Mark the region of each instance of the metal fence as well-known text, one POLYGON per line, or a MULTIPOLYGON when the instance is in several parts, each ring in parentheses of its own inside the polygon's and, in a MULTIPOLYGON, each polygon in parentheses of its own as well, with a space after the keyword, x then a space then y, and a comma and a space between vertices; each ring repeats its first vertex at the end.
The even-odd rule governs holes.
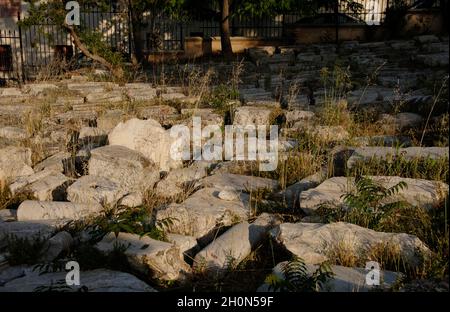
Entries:
POLYGON ((22 66, 23 62, 21 35, 20 30, 0 30, 0 79, 14 79, 19 80, 22 76, 23 70, 22 66))
MULTIPOLYGON (((184 45, 184 38, 188 36, 192 36, 213 37, 220 36, 220 30, 218 20, 214 18, 206 19, 192 19, 188 21, 175 21, 163 16, 160 16, 146 23, 152 26, 142 29, 145 33, 145 42, 146 52, 164 51, 173 50, 182 50, 184 45)), ((274 16, 253 17, 249 16, 244 17, 238 16, 234 16, 230 18, 230 32, 232 36, 242 36, 254 38, 256 37, 268 39, 279 39, 283 38, 286 26, 296 22, 303 16, 290 12, 285 13, 274 16)), ((356 19, 369 25, 380 25, 384 19, 386 9, 393 0, 355 0, 364 8, 356 13, 346 6, 344 1, 340 1, 339 12, 349 15, 356 19)), ((335 13, 334 8, 321 8, 318 13, 335 13)), ((417 0, 404 0, 411 3, 417 0)))
MULTIPOLYGON (((25 28, 17 26, 16 29, 0 30, 0 78, 23 80, 35 75, 43 67, 51 65, 55 58, 70 58, 81 54, 72 43, 68 34, 51 23, 43 23, 25 28)), ((192 19, 188 21, 178 21, 158 15, 150 21, 144 21, 148 25, 142 29, 141 38, 144 42, 144 52, 151 53, 157 51, 175 51, 184 49, 184 38, 190 36, 198 36, 209 37, 220 36, 219 22, 215 19, 192 19)), ((117 6, 116 2, 112 1, 108 7, 82 6, 80 19, 85 27, 98 33, 113 49, 129 56, 132 50, 130 13, 127 7, 122 8, 117 6)), ((259 37, 269 39, 282 39, 287 25, 297 22, 302 17, 292 12, 288 12, 272 17, 231 17, 230 22, 231 36, 259 37)), ((345 6, 345 2, 340 2, 339 11, 369 25, 377 25, 383 22, 386 10, 395 0, 355 0, 362 5, 363 9, 355 13, 345 6)), ((337 13, 331 8, 320 10, 320 13, 337 13)), ((404 0, 411 7, 417 0, 404 0)), ((439 0, 434 4, 439 6, 439 0)))
MULTIPOLYGON (((25 80, 34 76, 45 67, 56 66, 56 62, 62 58, 67 59, 71 59, 81 54, 72 43, 69 34, 49 21, 42 21, 41 23, 26 27, 22 27, 17 24, 14 29, 0 30, 0 79, 25 80)), ((129 37, 129 30, 130 26, 127 8, 119 8, 113 2, 106 8, 100 8, 93 6, 82 6, 80 14, 80 19, 84 27, 101 35, 105 42, 116 51, 129 55, 131 50, 131 41, 129 37)), ((20 12, 16 20, 20 21, 20 12)))

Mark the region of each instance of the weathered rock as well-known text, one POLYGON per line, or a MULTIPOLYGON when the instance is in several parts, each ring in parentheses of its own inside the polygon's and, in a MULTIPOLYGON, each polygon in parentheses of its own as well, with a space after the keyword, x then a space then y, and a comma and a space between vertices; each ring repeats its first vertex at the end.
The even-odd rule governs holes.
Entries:
POLYGON ((187 189, 192 189, 197 181, 207 175, 206 168, 205 166, 193 166, 185 168, 175 169, 169 172, 167 176, 156 185, 155 191, 159 194, 166 197, 175 197, 182 194, 187 189))
POLYGON ((6 126, 8 127, 4 127, 0 128, 0 137, 3 138, 13 140, 22 140, 28 138, 28 136, 29 136, 25 130, 17 127, 6 126))
POLYGON ((175 92, 177 93, 164 93, 160 95, 162 100, 169 101, 175 101, 179 100, 179 101, 187 99, 188 97, 183 93, 175 92))
POLYGON ((67 189, 67 199, 72 202, 86 204, 98 204, 112 206, 114 205, 129 192, 124 189, 117 183, 103 177, 88 175, 86 176, 82 176, 67 189))
POLYGON ((49 262, 54 260, 61 252, 69 250, 73 242, 72 236, 66 231, 59 232, 49 239, 44 247, 45 253, 42 260, 49 262))
POLYGON ((349 138, 349 134, 347 130, 346 130, 341 126, 316 126, 316 127, 308 129, 307 131, 313 136, 317 137, 318 140, 326 142, 332 142, 341 141, 345 140, 349 138))
POLYGON ((284 191, 280 191, 277 195, 280 199, 285 201, 288 207, 294 208, 299 206, 299 197, 302 192, 317 186, 326 178, 327 172, 326 167, 324 169, 310 176, 306 177, 299 181, 287 187, 284 191))
POLYGON ((394 116, 387 114, 382 114, 378 122, 383 128, 386 132, 391 131, 401 131, 413 128, 419 127, 424 119, 420 115, 413 113, 399 113, 394 116))
MULTIPOLYGON (((443 200, 448 192, 448 185, 442 182, 419 179, 404 178, 393 176, 372 176, 371 178, 374 182, 379 184, 386 188, 390 188, 402 181, 407 184, 407 188, 401 189, 396 195, 386 198, 385 202, 404 201, 414 206, 422 207, 428 209, 435 207, 443 200)), ((354 178, 348 177, 333 177, 325 181, 315 188, 301 192, 300 197, 300 207, 306 214, 311 214, 322 205, 332 207, 336 207, 344 205, 342 196, 347 193, 355 191, 354 178)))
POLYGON ((130 192, 122 198, 121 197, 120 204, 127 207, 135 207, 140 206, 143 204, 144 200, 144 194, 141 192, 130 192))
POLYGON ((123 111, 119 110, 109 110, 97 118, 97 127, 102 130, 109 133, 109 132, 117 126, 123 119, 125 115, 123 111))
POLYGON ((120 232, 117 237, 112 232, 105 236, 96 246, 100 251, 107 252, 113 250, 116 244, 124 245, 126 248, 125 252, 132 266, 141 271, 146 273, 150 270, 152 277, 164 280, 168 280, 183 279, 186 273, 190 273, 190 267, 184 262, 182 253, 178 247, 170 243, 155 240, 147 236, 140 237, 139 235, 120 232))
POLYGON ((0 293, 2 288, 6 283, 18 278, 25 276, 25 275, 27 271, 31 271, 30 267, 28 267, 25 265, 19 265, 15 266, 8 266, 0 270, 0 293))
POLYGON ((186 108, 181 110, 181 114, 185 117, 189 117, 187 120, 187 126, 192 127, 193 122, 193 118, 196 117, 201 120, 201 126, 204 127, 211 125, 213 126, 217 126, 221 127, 224 122, 224 117, 216 112, 212 109, 206 108, 186 108))
POLYGON ((174 160, 171 156, 170 149, 174 140, 168 131, 164 130, 158 122, 152 119, 144 120, 140 120, 135 118, 127 121, 119 123, 110 133, 108 137, 110 145, 120 145, 131 149, 141 153, 147 158, 159 166, 161 170, 168 170, 181 167, 182 163, 181 160, 174 160))
POLYGON ((53 220, 57 219, 62 220, 68 219, 73 220, 79 220, 98 213, 101 212, 102 208, 100 204, 83 204, 67 202, 36 201, 30 200, 26 200, 19 205, 17 212, 17 219, 20 221, 45 220, 53 220))
POLYGON ((107 102, 109 103, 120 102, 124 100, 124 96, 120 90, 112 90, 114 91, 104 92, 91 92, 86 95, 86 101, 89 102, 107 102))
POLYGON ((57 105, 70 106, 68 107, 73 106, 83 104, 85 100, 83 96, 60 96, 58 97, 57 97, 55 102, 57 105))
POLYGON ((40 94, 47 90, 55 90, 59 88, 55 84, 47 83, 32 83, 34 84, 30 84, 25 87, 25 92, 33 96, 39 95, 40 94))
POLYGON ((448 51, 441 53, 428 54, 422 55, 416 55, 415 60, 420 62, 428 66, 433 67, 445 67, 449 65, 449 58, 448 51))
MULTIPOLYGON (((387 290, 393 286, 402 275, 398 273, 390 271, 380 270, 380 285, 368 285, 366 281, 366 277, 369 272, 370 271, 363 268, 351 268, 332 264, 331 269, 334 275, 322 285, 320 291, 325 292, 364 292, 382 289, 387 290)), ((283 271, 288 262, 284 261, 277 264, 273 269, 272 274, 276 275, 278 278, 285 279, 283 271)), ((317 269, 319 265, 306 264, 307 274, 312 275, 317 269)), ((268 284, 262 284, 257 290, 257 292, 264 292, 273 291, 268 284)))
POLYGON ((2 95, 4 97, 19 97, 23 95, 23 94, 19 88, 2 88, 0 91, 0 95, 2 95))
POLYGON ((196 252, 198 251, 199 247, 195 238, 195 237, 177 234, 167 233, 166 236, 168 241, 179 247, 181 252, 187 257, 191 259, 192 259, 196 252))
POLYGON ((228 188, 233 189, 237 191, 242 191, 249 192, 252 190, 265 189, 274 190, 278 188, 279 186, 278 182, 275 180, 265 178, 226 173, 221 174, 215 174, 204 178, 201 182, 202 185, 222 189, 228 188))
POLYGON ((15 178, 9 186, 9 188, 12 194, 14 194, 22 190, 27 186, 35 182, 46 178, 50 175, 57 173, 57 172, 50 170, 43 170, 32 174, 15 178))
POLYGON ((346 165, 351 168, 358 164, 368 162, 371 160, 382 160, 390 162, 394 161, 396 159, 400 158, 407 161, 412 161, 416 159, 431 159, 435 160, 440 159, 448 159, 449 155, 449 151, 447 147, 410 147, 406 148, 384 147, 364 147, 360 148, 355 148, 346 165))
POLYGON ((0 149, 0 180, 9 180, 21 176, 29 175, 35 173, 31 167, 31 149, 27 148, 9 146, 4 148, 0 149))
POLYGON ((242 106, 237 108, 235 112, 233 124, 236 125, 240 125, 244 126, 251 125, 270 125, 270 118, 273 110, 259 107, 246 106, 242 106))
POLYGON ((321 55, 319 55, 312 53, 299 53, 297 56, 297 60, 298 62, 311 63, 320 63, 322 59, 321 55))
POLYGON ((90 126, 95 125, 96 119, 98 115, 97 111, 89 110, 87 111, 69 111, 61 113, 60 113, 55 116, 57 121, 62 124, 74 123, 79 124, 86 126, 90 126))
POLYGON ((178 115, 178 111, 173 107, 166 105, 155 105, 157 106, 142 107, 138 112, 138 117, 144 119, 152 119, 157 120, 160 124, 165 125, 166 125, 170 124, 169 120, 176 118, 178 115))
POLYGON ((104 82, 75 82, 73 83, 68 83, 67 86, 68 90, 77 91, 83 94, 91 93, 100 92, 104 91, 106 88, 111 89, 112 89, 119 86, 116 84, 104 82))
POLYGON ((126 88, 128 89, 126 94, 131 100, 138 101, 147 101, 156 98, 157 94, 157 90, 148 85, 144 87, 141 86, 139 87, 126 88))
POLYGON ((434 35, 420 35, 422 36, 418 36, 414 37, 414 40, 421 44, 425 44, 429 43, 438 42, 440 41, 438 37, 434 35))
POLYGON ((376 146, 393 147, 397 147, 401 146, 404 147, 408 147, 412 146, 412 142, 410 138, 402 136, 391 136, 387 135, 385 136, 360 137, 355 137, 354 139, 357 145, 360 146, 366 147, 367 146, 376 146))
POLYGON ((100 128, 94 127, 83 127, 80 129, 78 141, 81 148, 87 148, 90 150, 96 147, 102 146, 106 144, 108 135, 106 131, 100 128))
POLYGON ((301 121, 306 121, 311 119, 315 117, 315 116, 314 112, 309 111, 297 110, 293 110, 291 111, 287 111, 285 114, 286 118, 286 122, 288 125, 292 125, 296 122, 301 121))
POLYGON ((0 288, 0 292, 31 292, 35 291, 41 287, 57 286, 59 283, 69 288, 67 290, 74 292, 79 291, 82 287, 89 292, 157 292, 154 289, 139 279, 128 273, 121 272, 104 269, 97 269, 90 271, 80 271, 80 279, 81 285, 77 286, 67 286, 66 281, 66 272, 45 273, 40 275, 38 271, 27 270, 24 277, 14 279, 0 288))
POLYGON ((392 233, 378 232, 349 223, 341 222, 327 224, 313 223, 284 223, 275 228, 271 232, 274 238, 289 251, 298 257, 302 258, 306 263, 318 264, 331 259, 328 257, 335 252, 340 252, 361 259, 365 263, 376 250, 380 251, 384 251, 388 250, 401 259, 408 265, 415 268, 420 262, 421 256, 425 256, 429 255, 430 251, 421 240, 415 236, 402 233, 392 233))
POLYGON ((166 209, 157 211, 156 220, 160 222, 164 220, 171 220, 166 229, 168 232, 185 235, 192 236, 198 239, 205 237, 205 241, 209 239, 208 234, 212 233, 215 228, 219 226, 228 226, 240 220, 246 220, 248 217, 248 195, 244 194, 240 194, 240 201, 229 201, 221 200, 218 196, 220 189, 214 188, 205 188, 196 192, 181 204, 171 204, 166 209))
POLYGON ((16 178, 14 182, 10 185, 10 189, 13 194, 22 190, 27 190, 37 199, 42 201, 49 200, 66 200, 66 189, 71 184, 72 180, 61 173, 50 170, 44 170, 33 174, 16 178))
POLYGON ((19 221, 12 222, 0 222, 0 249, 6 246, 7 242, 5 238, 9 236, 20 238, 25 238, 32 239, 38 237, 44 238, 45 239, 50 237, 55 230, 55 225, 51 220, 50 222, 44 221, 35 221, 31 222, 27 221, 19 221))
POLYGON ((292 150, 298 146, 298 141, 294 140, 279 140, 278 143, 278 147, 279 153, 284 152, 288 152, 292 150))
POLYGON ((134 191, 141 192, 153 186, 160 178, 158 168, 152 162, 147 159, 140 153, 123 146, 117 145, 110 145, 91 150, 91 155, 88 170, 90 175, 106 178, 117 183, 124 189, 130 192, 134 191))
POLYGON ((217 238, 195 256, 194 263, 194 267, 201 270, 205 270, 216 273, 223 273, 231 266, 239 264, 243 260, 261 243, 270 229, 282 222, 276 217, 265 213, 261 215, 251 224, 245 221, 236 225, 217 238))
POLYGON ((349 105, 359 105, 363 106, 366 105, 371 105, 377 103, 383 103, 392 101, 396 97, 392 88, 388 88, 376 86, 368 86, 370 87, 360 89, 350 92, 347 98, 349 105))
POLYGON ((235 201, 240 200, 239 194, 233 189, 225 189, 221 191, 220 192, 218 195, 219 198, 223 200, 230 201, 235 201))
POLYGON ((8 222, 15 221, 17 220, 17 216, 16 211, 15 209, 1 209, 0 212, 0 222, 8 222))
POLYGON ((75 168, 75 159, 71 159, 71 153, 63 151, 55 154, 47 158, 34 166, 34 171, 37 172, 41 171, 46 170, 63 173, 70 173, 74 172, 75 168))

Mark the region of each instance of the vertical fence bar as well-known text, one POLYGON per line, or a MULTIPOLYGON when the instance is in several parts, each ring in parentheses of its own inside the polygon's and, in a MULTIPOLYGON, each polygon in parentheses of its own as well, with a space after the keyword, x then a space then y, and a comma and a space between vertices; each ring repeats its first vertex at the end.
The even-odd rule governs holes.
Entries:
POLYGON ((339 47, 339 10, 339 0, 335 0, 334 8, 335 18, 335 27, 336 45, 336 50, 338 53, 339 47))
MULTIPOLYGON (((22 77, 22 82, 25 82, 25 77, 24 62, 23 51, 22 36, 21 27, 19 22, 18 30, 19 34, 19 38, 20 56, 21 67, 22 77)), ((18 13, 18 21, 20 22, 21 19, 20 14, 20 10, 18 13)), ((20 79, 19 80, 20 82, 20 79)))

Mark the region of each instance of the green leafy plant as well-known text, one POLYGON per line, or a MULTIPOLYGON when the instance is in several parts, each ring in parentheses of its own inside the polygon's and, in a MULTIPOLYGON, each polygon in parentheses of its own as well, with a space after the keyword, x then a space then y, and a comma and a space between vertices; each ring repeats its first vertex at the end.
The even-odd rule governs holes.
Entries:
POLYGON ((359 176, 355 178, 355 184, 356 190, 353 192, 348 192, 342 196, 344 203, 344 207, 338 208, 334 208, 320 207, 319 212, 327 222, 340 221, 352 223, 369 228, 376 229, 379 224, 392 212, 408 205, 403 201, 392 201, 392 197, 396 195, 401 190, 407 187, 406 183, 402 181, 391 187, 387 188, 375 182, 369 177, 359 176))
POLYGON ((152 218, 145 206, 132 208, 121 206, 110 208, 106 208, 103 214, 93 220, 93 224, 95 224, 95 228, 92 232, 96 237, 100 237, 108 233, 112 232, 118 237, 119 232, 123 232, 135 234, 142 236, 146 235, 152 238, 163 241, 166 240, 164 233, 164 229, 171 225, 174 222, 172 218, 152 222, 152 218))
POLYGON ((326 282, 334 275, 329 264, 325 262, 320 264, 316 270, 311 274, 308 273, 308 269, 303 259, 295 257, 285 265, 282 270, 284 278, 281 278, 274 274, 272 274, 267 277, 265 282, 269 285, 269 289, 275 291, 302 292, 315 292, 320 291, 326 282))
POLYGON ((209 94, 205 95, 205 101, 213 108, 220 113, 224 113, 229 111, 233 109, 233 107, 230 107, 231 103, 235 103, 232 101, 239 99, 239 93, 237 89, 230 85, 226 84, 221 84, 216 87, 212 89, 212 90, 209 94))

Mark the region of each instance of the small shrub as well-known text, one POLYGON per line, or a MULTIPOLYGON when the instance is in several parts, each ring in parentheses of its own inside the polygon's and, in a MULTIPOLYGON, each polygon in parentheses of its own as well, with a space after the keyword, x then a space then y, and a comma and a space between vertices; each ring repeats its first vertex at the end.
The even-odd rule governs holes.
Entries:
POLYGON ((266 282, 271 290, 276 291, 303 292, 319 292, 325 284, 333 275, 333 273, 329 264, 325 262, 320 264, 318 268, 311 274, 308 274, 307 267, 304 261, 300 258, 295 257, 295 258, 287 263, 282 270, 284 278, 280 278, 274 274, 269 275, 266 279, 266 282))
POLYGON ((205 96, 204 102, 217 111, 221 113, 229 112, 228 111, 233 108, 228 105, 234 101, 239 99, 239 94, 238 90, 226 84, 221 84, 216 87, 212 89, 211 93, 205 96))
POLYGON ((24 118, 24 122, 27 133, 31 136, 34 136, 39 133, 43 130, 43 117, 41 114, 30 111, 29 111, 25 114, 24 118))
POLYGON ((345 206, 340 208, 334 208, 320 207, 318 212, 327 222, 340 221, 353 223, 368 228, 375 229, 387 215, 388 217, 394 211, 406 206, 406 203, 401 201, 389 201, 390 198, 398 193, 402 189, 407 187, 406 183, 402 181, 390 188, 386 188, 374 182, 371 178, 358 176, 355 180, 356 191, 347 193, 342 196, 345 206))
POLYGON ((44 101, 44 102, 40 104, 39 109, 39 114, 44 117, 48 117, 47 118, 51 116, 52 110, 51 105, 48 101, 44 101))
POLYGON ((106 234, 112 232, 117 236, 121 232, 136 234, 143 236, 146 235, 158 240, 165 240, 164 229, 166 227, 173 221, 169 220, 166 220, 158 222, 152 222, 152 216, 148 212, 148 208, 144 206, 133 208, 118 206, 113 208, 106 207, 103 214, 95 218, 92 223, 95 225, 95 229, 92 233, 97 237, 101 237, 106 234))
POLYGON ((34 237, 30 238, 23 237, 25 238, 18 237, 14 235, 8 235, 7 238, 7 247, 6 249, 8 254, 7 259, 10 265, 14 265, 27 264, 29 265, 38 263, 40 259, 45 253, 46 240, 38 235, 34 237))

